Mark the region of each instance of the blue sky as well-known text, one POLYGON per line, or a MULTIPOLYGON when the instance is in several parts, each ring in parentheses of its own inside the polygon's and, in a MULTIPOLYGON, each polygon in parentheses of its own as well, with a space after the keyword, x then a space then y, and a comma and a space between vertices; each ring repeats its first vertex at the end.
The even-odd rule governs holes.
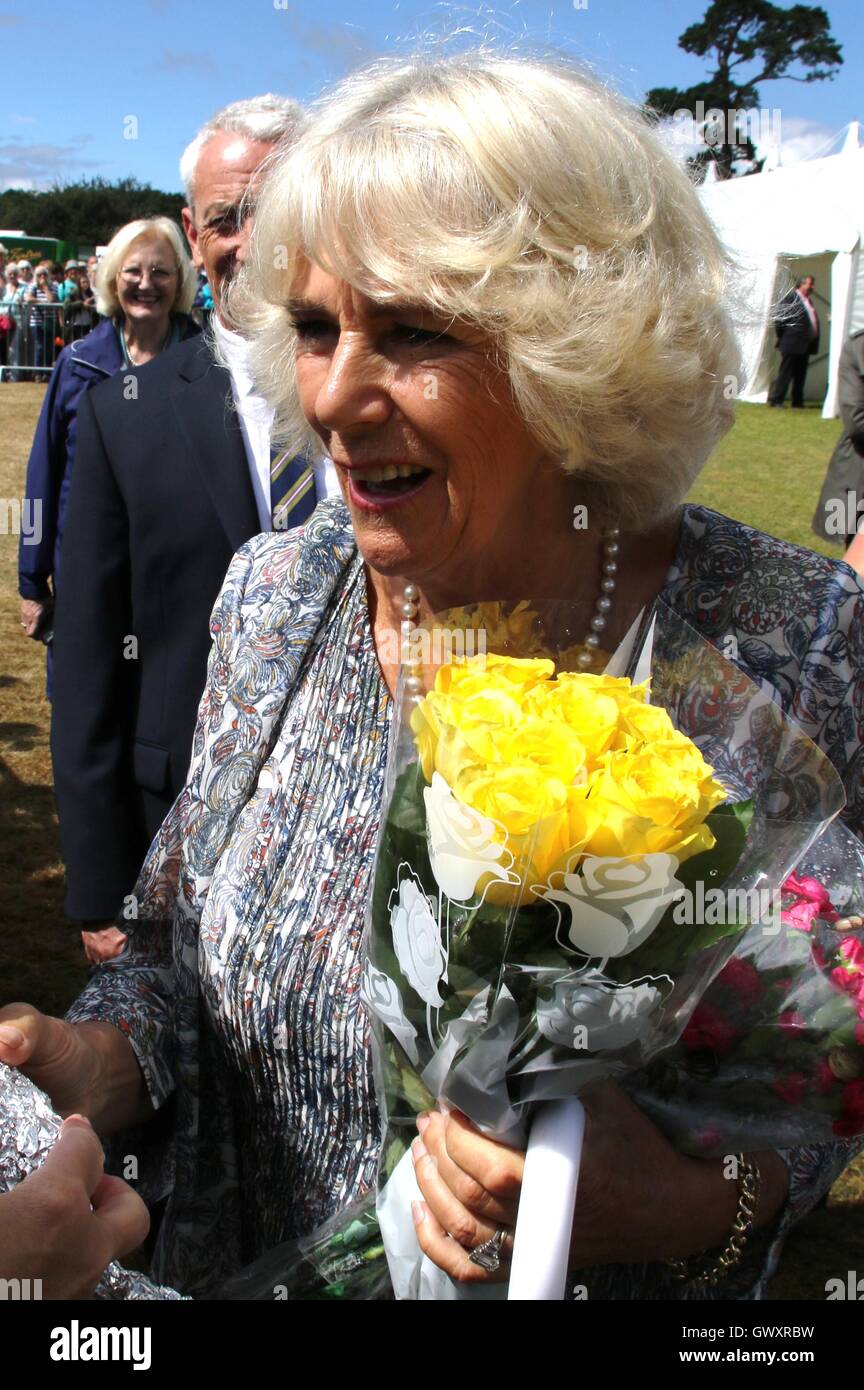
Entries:
MULTIPOLYGON (((179 189, 178 158, 187 140, 214 110, 231 100, 272 89, 306 102, 360 61, 387 52, 410 51, 421 37, 445 35, 462 26, 503 44, 528 40, 578 55, 626 95, 638 99, 653 85, 687 86, 704 76, 703 63, 678 49, 677 36, 703 14, 709 0, 509 0, 497 6, 443 5, 421 0, 295 0, 91 0, 80 7, 56 0, 41 0, 38 10, 21 0, 0 0, 0 39, 4 56, 0 103, 0 186, 48 186, 55 180, 100 175, 110 179, 130 175, 168 190, 179 189), (124 138, 129 116, 137 117, 138 138, 124 138)), ((835 38, 844 46, 845 64, 834 82, 764 84, 762 106, 781 110, 785 161, 812 153, 851 119, 862 119, 861 0, 824 0, 835 38)))

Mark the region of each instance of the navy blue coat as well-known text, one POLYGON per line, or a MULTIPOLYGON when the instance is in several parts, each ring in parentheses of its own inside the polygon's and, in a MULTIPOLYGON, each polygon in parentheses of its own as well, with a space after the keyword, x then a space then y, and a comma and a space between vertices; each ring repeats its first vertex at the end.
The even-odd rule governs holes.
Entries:
MULTIPOLYGON (((114 323, 106 318, 83 338, 65 347, 58 356, 44 401, 30 454, 26 477, 25 496, 30 504, 30 517, 35 518, 34 504, 41 500, 41 539, 33 545, 22 532, 19 548, 19 592, 22 598, 43 601, 51 596, 50 578, 56 586, 63 529, 76 445, 78 407, 83 393, 121 370, 124 360, 114 323)), ((194 320, 182 318, 181 339, 197 335, 200 331, 194 320)))
POLYGON ((68 505, 54 628, 55 690, 52 723, 54 780, 67 882, 66 911, 74 919, 106 922, 114 917, 133 888, 146 850, 185 781, 211 644, 208 621, 234 552, 261 529, 240 422, 227 371, 216 362, 206 334, 182 342, 131 373, 138 385, 133 396, 124 371, 81 396, 77 456, 68 505))

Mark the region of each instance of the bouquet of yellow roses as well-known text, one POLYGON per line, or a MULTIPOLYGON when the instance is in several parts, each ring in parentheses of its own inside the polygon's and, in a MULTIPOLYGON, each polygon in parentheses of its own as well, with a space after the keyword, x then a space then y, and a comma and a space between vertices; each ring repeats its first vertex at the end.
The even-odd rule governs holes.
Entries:
MULTIPOLYGON (((703 991, 733 952, 736 937, 762 920, 771 931, 772 885, 779 885, 842 803, 835 776, 823 756, 744 675, 666 610, 660 616, 665 637, 661 656, 646 626, 600 675, 571 670, 575 653, 544 638, 545 612, 521 603, 515 637, 497 615, 495 648, 424 671, 426 694, 406 694, 391 742, 388 809, 383 820, 369 920, 363 998, 374 1024, 378 1096, 387 1116, 377 1209, 396 1297, 454 1297, 453 1286, 418 1251, 410 1215, 413 1175, 408 1151, 417 1112, 443 1098, 488 1132, 517 1142, 544 1102, 567 1102, 593 1081, 633 1074, 678 1039, 703 991), (805 813, 778 800, 776 787, 787 769, 806 767, 812 793, 805 813), (732 907, 718 922, 697 907, 709 893, 723 893, 732 907), (711 724, 692 713, 701 680, 712 689, 711 724), (718 740, 717 708, 728 717, 718 740), (760 753, 753 767, 753 728, 760 753)), ((579 1163, 574 1155, 570 1218, 579 1163)), ((465 616, 436 619, 463 628, 465 616)), ((563 1208, 557 1219, 569 1237, 569 1220, 563 1208)), ((517 1226, 513 1277, 521 1248, 517 1226)))

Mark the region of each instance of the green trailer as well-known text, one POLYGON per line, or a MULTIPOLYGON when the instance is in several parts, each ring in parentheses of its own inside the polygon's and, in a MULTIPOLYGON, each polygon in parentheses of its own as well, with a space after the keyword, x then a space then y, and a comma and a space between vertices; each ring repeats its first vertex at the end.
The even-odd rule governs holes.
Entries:
POLYGON ((8 261, 28 259, 35 264, 44 258, 64 265, 69 259, 78 259, 79 253, 78 243, 47 237, 31 237, 20 231, 0 229, 0 242, 6 248, 8 261))

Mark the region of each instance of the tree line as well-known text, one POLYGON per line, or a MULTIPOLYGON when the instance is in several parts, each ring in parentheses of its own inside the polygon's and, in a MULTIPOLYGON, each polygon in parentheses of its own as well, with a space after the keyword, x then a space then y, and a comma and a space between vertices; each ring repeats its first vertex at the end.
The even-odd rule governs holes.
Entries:
POLYGON ((44 236, 81 245, 105 245, 121 226, 141 216, 166 215, 180 224, 180 210, 186 204, 183 194, 164 192, 130 177, 113 182, 96 178, 56 185, 46 190, 9 188, 0 194, 0 227, 25 231, 30 236, 44 236))

